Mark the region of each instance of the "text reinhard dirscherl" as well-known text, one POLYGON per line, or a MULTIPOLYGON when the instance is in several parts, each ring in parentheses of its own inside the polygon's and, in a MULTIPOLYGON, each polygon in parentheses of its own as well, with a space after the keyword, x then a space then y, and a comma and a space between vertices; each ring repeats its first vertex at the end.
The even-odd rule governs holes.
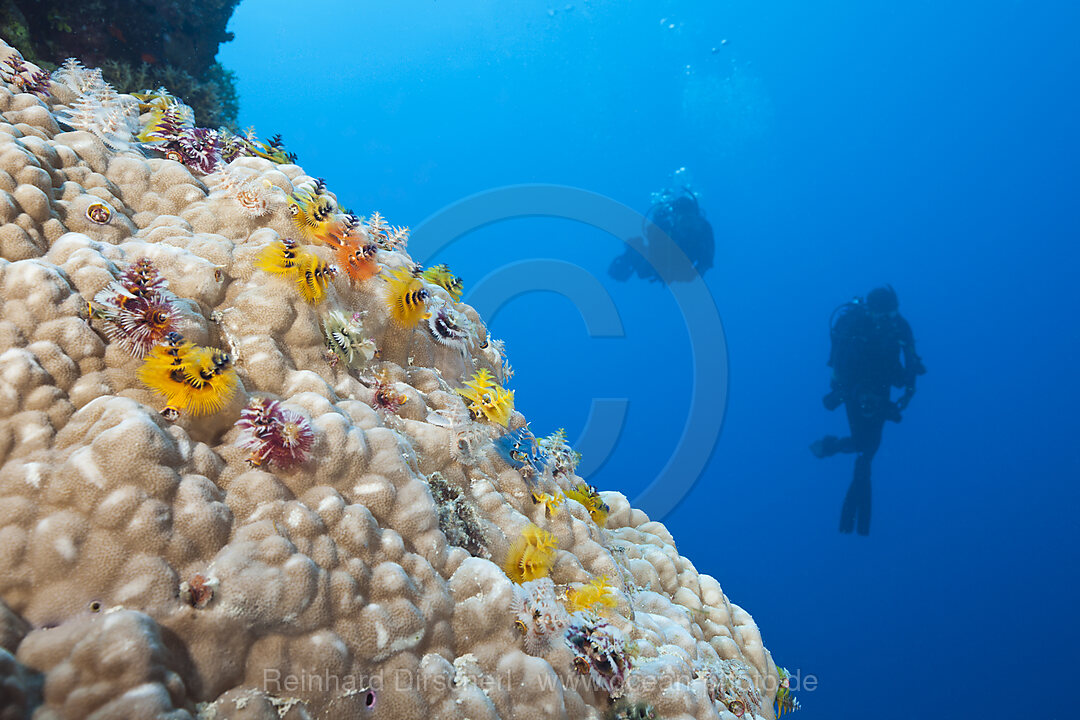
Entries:
MULTIPOLYGON (((298 673, 284 673, 276 668, 265 668, 263 674, 263 691, 272 694, 311 694, 316 693, 347 694, 371 690, 378 692, 388 689, 399 691, 415 690, 439 692, 468 683, 477 686, 486 693, 493 690, 508 691, 513 687, 526 685, 526 680, 537 692, 555 692, 560 685, 582 690, 594 689, 588 675, 573 675, 563 681, 553 672, 532 674, 526 679, 520 672, 506 671, 497 675, 486 673, 459 673, 455 676, 437 669, 431 672, 416 672, 402 667, 387 675, 369 675, 332 672, 328 670, 319 673, 302 670, 298 673)), ((631 675, 628 689, 635 694, 647 696, 676 684, 692 685, 703 681, 699 679, 679 678, 676 673, 662 673, 631 675)), ((796 670, 789 678, 790 690, 797 692, 814 692, 818 686, 818 676, 796 670)), ((767 689, 771 697, 775 690, 776 677, 770 677, 767 689)))

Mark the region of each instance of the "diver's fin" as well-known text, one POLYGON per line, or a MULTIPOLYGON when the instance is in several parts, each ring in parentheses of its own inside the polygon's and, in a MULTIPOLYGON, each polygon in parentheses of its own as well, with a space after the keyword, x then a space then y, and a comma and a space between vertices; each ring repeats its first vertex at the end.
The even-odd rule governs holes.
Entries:
POLYGON ((834 455, 840 451, 840 440, 837 436, 827 435, 822 438, 813 442, 809 447, 810 451, 818 458, 825 458, 834 455))

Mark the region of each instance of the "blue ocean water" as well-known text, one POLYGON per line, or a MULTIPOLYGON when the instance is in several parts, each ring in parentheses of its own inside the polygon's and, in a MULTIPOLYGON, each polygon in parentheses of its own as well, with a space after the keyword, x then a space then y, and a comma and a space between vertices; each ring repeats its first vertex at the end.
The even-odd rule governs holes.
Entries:
POLYGON ((1078 501, 1076 281, 1080 266, 1075 83, 1080 7, 1072 3, 784 0, 704 2, 425 0, 322 4, 298 17, 295 3, 263 0, 240 4, 218 59, 239 74, 242 124, 285 136, 287 147, 351 209, 419 229, 435 227, 466 198, 519 184, 548 183, 583 189, 643 213, 674 170, 686 166, 717 235, 716 265, 704 278, 722 320, 726 347, 701 333, 702 304, 683 307, 662 284, 612 282, 605 270, 622 242, 562 207, 523 217, 498 194, 474 200, 474 229, 419 260, 448 263, 470 288, 486 287, 492 333, 507 342, 517 402, 539 435, 565 426, 572 441, 583 434, 594 398, 625 400, 626 416, 609 455, 596 440, 589 482, 636 498, 660 474, 680 441, 691 405, 701 403, 724 428, 720 436, 688 434, 710 456, 704 471, 671 486, 675 510, 663 517, 683 552, 753 614, 776 661, 818 685, 800 693, 803 718, 1012 717, 1075 718, 1070 683, 1077 674, 1078 501), (806 446, 826 432, 844 434, 843 412, 826 413, 828 318, 834 306, 887 281, 895 287, 929 370, 901 424, 889 424, 873 467, 873 530, 868 538, 837 533, 838 511, 852 471, 850 456, 816 460, 806 446), (728 384, 692 381, 695 342, 714 351, 707 372, 728 384), (590 325, 609 305, 616 309, 622 330, 600 337, 590 325), (577 265, 591 281, 567 281, 543 258, 577 265))

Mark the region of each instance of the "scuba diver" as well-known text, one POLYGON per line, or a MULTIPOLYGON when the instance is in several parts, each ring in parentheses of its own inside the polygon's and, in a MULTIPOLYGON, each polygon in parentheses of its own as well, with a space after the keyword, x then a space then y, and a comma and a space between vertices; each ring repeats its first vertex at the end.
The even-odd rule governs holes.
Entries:
POLYGON ((653 195, 653 203, 643 222, 642 237, 631 238, 625 251, 613 260, 608 271, 610 276, 620 282, 628 280, 633 274, 650 281, 689 282, 713 267, 714 239, 712 227, 702 213, 697 196, 686 184, 676 189, 666 189, 653 195))
POLYGON ((917 353, 910 324, 898 313, 898 298, 892 287, 888 286, 873 289, 864 300, 858 297, 836 308, 830 319, 831 350, 828 365, 832 368, 831 389, 823 398, 823 404, 829 412, 845 404, 851 436, 842 438, 828 435, 812 443, 810 449, 816 457, 823 458, 839 453, 856 453, 853 478, 842 507, 839 532, 849 533, 856 529, 860 535, 869 535, 871 511, 871 462, 880 444, 885 421, 898 422, 916 390, 916 377, 927 372, 917 353), (891 398, 892 387, 905 389, 895 403, 891 398))

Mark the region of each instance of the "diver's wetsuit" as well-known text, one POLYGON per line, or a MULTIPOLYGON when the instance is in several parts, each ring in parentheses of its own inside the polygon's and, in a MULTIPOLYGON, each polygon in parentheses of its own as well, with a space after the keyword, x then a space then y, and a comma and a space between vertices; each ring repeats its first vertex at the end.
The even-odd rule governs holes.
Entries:
POLYGON ((633 273, 648 281, 690 282, 712 267, 715 248, 713 229, 701 212, 697 199, 687 187, 678 192, 668 190, 668 199, 651 207, 644 224, 642 237, 630 238, 624 253, 613 260, 608 272, 617 281, 626 281, 633 273), (669 237, 676 247, 672 247, 669 237))
MULTIPOLYGON (((712 267, 715 250, 715 244, 712 226, 702 215, 697 199, 688 189, 683 195, 678 197, 667 205, 664 212, 654 214, 655 225, 672 239, 681 249, 692 264, 696 274, 702 275, 712 267)), ((651 259, 654 263, 661 262, 669 269, 669 273, 679 269, 680 265, 676 257, 666 257, 661 261, 663 254, 659 249, 662 245, 661 241, 650 238, 650 245, 659 247, 651 259)), ((692 270, 686 278, 676 273, 673 279, 682 280, 691 280, 694 274, 692 270)))
POLYGON ((891 387, 906 387, 905 398, 909 399, 915 388, 915 377, 925 371, 916 353, 910 324, 896 312, 873 313, 862 303, 848 304, 833 326, 830 365, 833 369, 832 391, 825 399, 826 406, 833 410, 841 401, 845 406, 851 436, 844 438, 827 437, 812 446, 813 452, 821 458, 837 453, 857 453, 853 477, 843 503, 839 530, 848 534, 857 528, 859 534, 868 535, 871 515, 871 462, 880 445, 885 420, 901 421, 900 407, 890 399, 891 387))
POLYGON ((888 398, 889 389, 885 386, 883 394, 879 387, 866 387, 855 391, 844 400, 851 436, 840 440, 840 452, 857 452, 852 481, 846 494, 841 513, 840 532, 851 533, 858 519, 858 533, 866 536, 869 532, 871 513, 871 465, 873 457, 880 445, 885 419, 885 404, 892 405, 888 398))

